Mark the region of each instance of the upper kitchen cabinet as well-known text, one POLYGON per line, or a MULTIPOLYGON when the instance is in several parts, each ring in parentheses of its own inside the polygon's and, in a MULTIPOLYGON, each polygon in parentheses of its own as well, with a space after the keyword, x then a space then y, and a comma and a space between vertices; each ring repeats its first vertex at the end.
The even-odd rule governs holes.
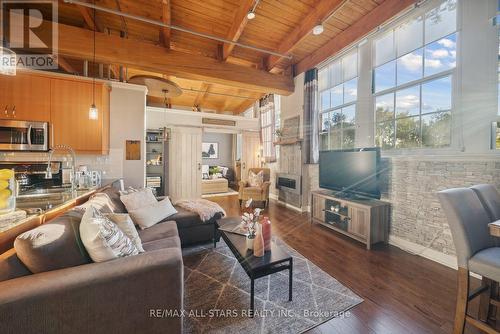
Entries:
POLYGON ((6 119, 32 121, 42 121, 46 122, 50 121, 50 78, 46 76, 18 72, 16 76, 6 76, 0 75, 0 119, 6 119))
POLYGON ((109 154, 109 87, 102 83, 95 83, 95 103, 98 110, 98 119, 89 119, 89 109, 93 100, 93 85, 91 82, 66 79, 53 78, 50 82, 51 100, 51 110, 50 114, 51 130, 51 146, 62 144, 69 145, 76 151, 83 154, 109 154))

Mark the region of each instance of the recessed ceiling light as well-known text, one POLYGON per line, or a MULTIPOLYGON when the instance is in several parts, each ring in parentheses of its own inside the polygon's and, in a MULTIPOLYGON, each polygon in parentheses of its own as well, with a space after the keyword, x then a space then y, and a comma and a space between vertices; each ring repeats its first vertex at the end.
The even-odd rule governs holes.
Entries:
POLYGON ((319 25, 314 26, 312 31, 314 35, 319 35, 323 33, 324 29, 323 25, 321 24, 317 24, 319 25))
POLYGON ((255 14, 252 10, 247 13, 247 18, 250 20, 254 19, 256 15, 255 14))

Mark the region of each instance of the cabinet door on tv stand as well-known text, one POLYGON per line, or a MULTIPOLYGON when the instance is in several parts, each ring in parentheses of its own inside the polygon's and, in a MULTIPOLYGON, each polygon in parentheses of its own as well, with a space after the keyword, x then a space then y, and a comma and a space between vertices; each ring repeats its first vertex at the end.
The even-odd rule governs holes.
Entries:
POLYGON ((350 222, 349 223, 349 233, 353 234, 359 237, 366 239, 369 232, 369 210, 364 208, 352 207, 352 205, 349 209, 350 222))
POLYGON ((325 205, 325 199, 319 196, 314 196, 313 194, 312 201, 312 212, 313 218, 323 222, 325 221, 325 211, 324 213, 325 205))

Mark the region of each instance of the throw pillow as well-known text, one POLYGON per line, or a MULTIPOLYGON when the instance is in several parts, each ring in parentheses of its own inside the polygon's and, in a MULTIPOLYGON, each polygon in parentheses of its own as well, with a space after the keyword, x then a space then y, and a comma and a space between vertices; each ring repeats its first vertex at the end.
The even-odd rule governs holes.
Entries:
POLYGON ((111 213, 115 212, 116 208, 111 199, 106 193, 96 193, 85 203, 81 205, 74 208, 76 210, 80 210, 84 213, 88 207, 93 206, 101 212, 106 213, 111 213))
POLYGON ((33 273, 37 273, 81 265, 91 262, 86 250, 81 240, 79 230, 82 218, 82 214, 77 211, 71 210, 58 217, 51 221, 19 235, 14 242, 14 246, 17 256, 26 267, 33 273))
POLYGON ((136 210, 129 210, 129 213, 132 219, 141 229, 145 229, 154 225, 168 217, 169 217, 177 213, 177 210, 173 206, 169 198, 168 197, 164 199, 151 205, 142 207, 136 210))
POLYGON ((114 212, 122 213, 126 213, 127 212, 125 207, 123 203, 121 202, 120 198, 120 194, 119 190, 113 187, 109 187, 105 189, 101 192, 107 194, 114 206, 115 207, 114 212))
POLYGON ((83 216, 80 226, 80 233, 82 241, 87 251, 94 262, 103 262, 121 257, 139 254, 139 251, 135 245, 119 227, 110 220, 104 216, 96 209, 92 205, 83 216))
POLYGON ((132 211, 154 204, 158 202, 150 188, 144 188, 137 191, 124 195, 120 196, 120 200, 122 201, 126 208, 128 212, 132 211))
POLYGON ((127 189, 121 190, 119 192, 120 196, 123 195, 127 195, 134 192, 138 192, 140 190, 135 188, 129 186, 129 187, 125 188, 127 189))
POLYGON ((249 172, 249 177, 248 182, 251 188, 252 187, 261 187, 264 182, 264 175, 263 171, 260 171, 256 174, 252 171, 249 172))
POLYGON ((131 240, 140 252, 144 252, 141 239, 140 238, 136 228, 129 214, 119 213, 112 213, 104 215, 108 218, 120 228, 131 240))

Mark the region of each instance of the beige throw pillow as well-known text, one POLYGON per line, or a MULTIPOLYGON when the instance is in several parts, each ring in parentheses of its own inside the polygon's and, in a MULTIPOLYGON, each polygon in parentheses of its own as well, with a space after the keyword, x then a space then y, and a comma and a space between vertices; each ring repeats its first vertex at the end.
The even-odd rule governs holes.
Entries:
POLYGON ((149 206, 158 202, 150 188, 144 188, 134 192, 128 194, 120 196, 120 200, 122 201, 126 208, 128 212, 136 210, 149 206))
POLYGON ((104 216, 94 207, 90 206, 83 216, 80 226, 80 233, 81 239, 88 253, 94 262, 103 262, 121 257, 139 254, 139 250, 125 233, 114 223, 109 219, 104 216))
POLYGON ((263 185, 264 181, 264 175, 263 171, 261 171, 256 174, 252 171, 250 171, 249 174, 249 178, 248 180, 250 187, 260 187, 263 185))
POLYGON ((166 198, 151 205, 142 207, 136 210, 128 210, 131 217, 135 224, 137 224, 141 229, 145 229, 154 225, 168 217, 169 217, 177 213, 177 210, 173 206, 169 198, 167 196, 166 198))
POLYGON ((140 252, 146 252, 143 248, 142 243, 136 228, 129 214, 121 213, 112 213, 104 215, 108 218, 120 228, 131 240, 140 252))

